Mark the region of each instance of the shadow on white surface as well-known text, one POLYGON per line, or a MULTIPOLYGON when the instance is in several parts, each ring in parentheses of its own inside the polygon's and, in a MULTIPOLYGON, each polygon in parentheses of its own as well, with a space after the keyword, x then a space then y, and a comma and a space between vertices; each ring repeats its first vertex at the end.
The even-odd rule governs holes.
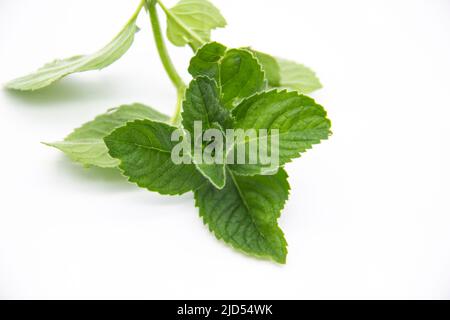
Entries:
POLYGON ((65 78, 54 83, 49 86, 36 91, 19 91, 4 89, 5 95, 10 98, 12 103, 18 103, 27 104, 31 107, 38 107, 42 106, 49 107, 59 107, 69 101, 75 101, 79 102, 97 100, 104 98, 110 98, 117 95, 117 87, 120 83, 110 77, 99 77, 95 79, 86 79, 84 76, 83 79, 75 77, 71 78, 69 75, 69 78, 65 78))
POLYGON ((159 206, 164 205, 172 206, 178 204, 193 205, 193 193, 187 193, 180 196, 176 196, 162 195, 155 192, 151 192, 143 188, 139 188, 133 183, 127 181, 127 178, 122 175, 118 169, 111 168, 85 167, 72 161, 62 154, 53 164, 53 169, 61 175, 64 175, 65 180, 71 181, 73 183, 78 183, 86 187, 93 188, 98 192, 115 194, 115 192, 120 192, 135 193, 136 197, 133 202, 137 202, 150 207, 155 205, 159 206))
POLYGON ((103 183, 106 185, 111 185, 111 184, 124 186, 125 187, 133 187, 129 182, 128 184, 125 177, 121 174, 119 170, 112 168, 101 168, 93 166, 91 167, 84 167, 81 165, 73 162, 62 154, 58 160, 54 162, 54 169, 62 174, 68 175, 74 179, 83 180, 83 182, 90 182, 103 183))

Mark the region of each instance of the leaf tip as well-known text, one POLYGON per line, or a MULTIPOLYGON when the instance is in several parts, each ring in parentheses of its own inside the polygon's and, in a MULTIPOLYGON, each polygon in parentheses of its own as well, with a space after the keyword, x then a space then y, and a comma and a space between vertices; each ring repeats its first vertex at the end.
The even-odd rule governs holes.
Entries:
POLYGON ((284 245, 277 250, 272 252, 269 256, 273 261, 281 265, 285 265, 286 264, 287 256, 287 246, 286 241, 284 245))
POLYGON ((46 146, 52 147, 56 147, 56 144, 58 143, 54 142, 49 142, 41 141, 40 143, 46 146))
POLYGON ((274 261, 279 264, 282 265, 286 265, 286 260, 287 256, 285 253, 285 255, 278 257, 275 258, 274 256, 274 261))

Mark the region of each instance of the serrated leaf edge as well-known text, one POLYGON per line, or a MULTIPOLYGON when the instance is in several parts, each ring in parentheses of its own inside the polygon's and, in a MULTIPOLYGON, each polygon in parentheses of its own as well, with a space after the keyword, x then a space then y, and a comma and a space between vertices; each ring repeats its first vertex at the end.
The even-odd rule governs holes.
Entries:
MULTIPOLYGON (((280 167, 284 166, 286 164, 291 162, 295 159, 300 158, 302 154, 306 152, 307 150, 311 150, 314 146, 319 144, 323 141, 328 139, 332 135, 331 126, 331 120, 326 116, 328 116, 327 112, 323 106, 319 104, 312 98, 307 95, 300 93, 299 91, 286 88, 284 89, 275 88, 257 93, 244 99, 239 104, 246 102, 244 101, 255 98, 260 95, 271 94, 275 93, 280 94, 290 94, 295 95, 299 97, 305 97, 312 100, 315 106, 319 107, 323 111, 325 120, 328 124, 330 129, 327 137, 317 142, 313 143, 302 152, 298 152, 297 156, 289 159, 283 163, 280 167)), ((251 176, 263 174, 266 172, 262 170, 260 173, 250 174, 244 174, 233 171, 236 174, 242 176, 251 176)), ((233 112, 240 106, 238 105, 232 110, 232 114, 234 118, 233 112)), ((279 134, 280 137, 284 134, 279 134)))
MULTIPOLYGON (((122 160, 114 157, 110 154, 108 146, 105 140, 112 134, 117 130, 124 127, 125 126, 132 123, 142 122, 144 120, 134 120, 126 123, 127 124, 118 128, 117 128, 107 136, 103 138, 107 147, 108 151, 108 154, 114 159, 118 159, 119 163, 117 167, 119 170, 121 174, 127 181, 128 182, 134 184, 143 189, 146 189, 152 192, 155 192, 162 195, 168 195, 172 196, 177 195, 181 195, 189 192, 190 191, 194 191, 201 187, 202 187, 203 184, 201 184, 196 188, 182 193, 178 192, 170 193, 163 193, 157 190, 154 190, 138 182, 133 180, 132 177, 126 175, 123 166, 122 160)), ((146 119, 153 122, 161 123, 166 125, 170 125, 168 123, 156 120, 154 120, 146 119)))
MULTIPOLYGON (((195 207, 197 207, 199 211, 199 216, 203 223, 214 236, 218 240, 227 246, 231 246, 235 250, 249 257, 254 258, 258 258, 263 260, 268 259, 275 262, 283 265, 286 264, 286 260, 288 253, 288 244, 285 237, 283 230, 278 226, 278 220, 277 225, 279 231, 283 238, 285 246, 284 258, 283 260, 276 260, 273 256, 269 255, 258 255, 253 253, 249 253, 245 251, 231 243, 226 242, 214 231, 210 225, 208 220, 203 214, 202 210, 199 205, 199 200, 196 192, 194 192, 194 201, 195 207)), ((277 217, 277 221, 281 215, 281 213, 284 209, 287 201, 289 198, 291 189, 288 180, 289 176, 282 166, 278 168, 284 170, 286 175, 287 189, 287 197, 279 211, 277 217)), ((230 175, 234 176, 233 175, 234 173, 230 171, 230 175)), ((232 183, 236 183, 234 178, 232 183)), ((239 191, 241 198, 243 197, 239 191)), ((261 234, 261 236, 265 236, 261 234)), ((242 201, 245 202, 245 200, 242 201)))

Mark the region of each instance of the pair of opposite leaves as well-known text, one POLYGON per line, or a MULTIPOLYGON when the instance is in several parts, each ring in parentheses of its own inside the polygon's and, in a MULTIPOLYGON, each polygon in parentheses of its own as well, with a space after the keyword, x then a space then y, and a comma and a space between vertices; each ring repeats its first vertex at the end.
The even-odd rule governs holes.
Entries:
MULTIPOLYGON (((129 180, 150 190, 165 194, 181 194, 191 190, 195 192, 196 205, 200 207, 200 214, 213 233, 236 248, 253 255, 270 258, 281 263, 285 262, 287 250, 283 234, 277 225, 277 220, 288 196, 289 188, 286 174, 281 167, 275 175, 261 176, 261 166, 237 165, 218 168, 198 165, 174 165, 169 156, 175 142, 170 141, 170 135, 175 128, 168 124, 168 117, 144 105, 134 104, 114 109, 77 129, 62 142, 51 144, 65 152, 73 159, 87 165, 96 165, 102 167, 120 167, 129 180)), ((303 92, 309 92, 321 86, 311 71, 302 66, 258 52, 244 49, 228 49, 217 43, 210 43, 200 48, 191 62, 189 69, 194 78, 186 92, 182 115, 184 129, 190 130, 193 121, 202 121, 206 130, 215 121, 226 128, 231 127, 246 129, 279 129, 280 147, 280 166, 328 136, 330 127, 325 111, 311 99, 294 92, 264 91, 268 86, 279 87, 303 88, 303 92)), ((119 58, 131 45, 136 30, 134 17, 111 43, 94 55, 74 57, 66 60, 58 60, 44 67, 34 74, 11 82, 9 88, 25 90, 41 88, 70 73, 105 67, 119 58)), ((172 42, 179 45, 188 43, 195 48, 195 41, 189 41, 182 33, 178 40, 185 39, 185 43, 175 43, 170 28, 170 16, 168 13, 168 35, 172 42)), ((191 2, 205 2, 200 0, 182 0, 178 6, 191 2)))
MULTIPOLYGON (((133 105, 120 107, 75 130, 64 142, 53 144, 81 163, 99 165, 98 161, 105 161, 110 166, 118 166, 129 180, 144 188, 164 194, 181 194, 194 190, 196 204, 204 221, 218 238, 247 253, 262 257, 267 257, 284 264, 286 257, 286 242, 277 222, 289 192, 287 176, 282 166, 275 175, 261 175, 265 167, 261 165, 218 165, 174 164, 171 159, 171 150, 178 143, 171 140, 171 134, 177 128, 168 124, 169 118, 143 105, 133 105)), ((194 78, 186 89, 182 115, 182 124, 184 129, 193 133, 193 121, 201 121, 205 130, 217 123, 223 128, 262 129, 278 129, 280 162, 281 166, 329 135, 330 123, 323 108, 309 98, 294 91, 267 90, 267 78, 256 56, 247 49, 228 49, 217 43, 208 43, 199 49, 190 62, 189 71, 194 78)))

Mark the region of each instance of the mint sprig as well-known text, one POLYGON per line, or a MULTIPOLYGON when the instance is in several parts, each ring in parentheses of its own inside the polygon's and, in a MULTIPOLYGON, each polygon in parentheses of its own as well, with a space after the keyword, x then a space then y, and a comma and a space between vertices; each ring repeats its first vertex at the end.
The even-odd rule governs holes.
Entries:
POLYGON ((290 189, 284 165, 330 136, 331 124, 323 107, 304 94, 321 88, 321 84, 313 71, 305 66, 246 47, 229 48, 217 42, 209 42, 212 29, 226 26, 226 22, 219 10, 206 0, 182 0, 170 9, 159 0, 142 0, 125 27, 108 45, 96 53, 52 62, 36 72, 9 82, 6 88, 25 91, 40 89, 72 73, 101 69, 115 62, 130 48, 137 30, 136 19, 144 7, 148 12, 158 53, 165 70, 177 92, 175 113, 170 117, 143 104, 137 103, 112 109, 76 129, 62 141, 47 144, 62 151, 75 161, 85 166, 117 167, 128 180, 143 188, 166 195, 178 195, 192 191, 202 219, 214 235, 244 253, 282 263, 286 263, 287 243, 277 221, 288 198, 290 189), (168 52, 159 20, 158 6, 167 18, 166 36, 173 45, 191 47, 194 53, 187 68, 192 78, 187 86, 175 68, 168 52), (241 150, 250 150, 252 142, 264 142, 257 145, 269 154, 277 154, 277 162, 268 164, 258 152, 253 162, 236 163, 227 161, 241 150), (229 131, 256 132, 240 141, 230 140, 229 131), (215 157, 213 162, 204 162, 202 153, 213 151, 215 157), (183 162, 175 162, 172 157, 174 152, 182 154, 183 162), (200 138, 196 137, 198 124, 201 129, 200 138), (181 139, 182 143, 173 139, 174 135, 181 139), (199 158, 195 148, 201 151, 199 158), (204 140, 209 133, 209 141, 204 140), (226 144, 216 144, 223 140, 226 144))

